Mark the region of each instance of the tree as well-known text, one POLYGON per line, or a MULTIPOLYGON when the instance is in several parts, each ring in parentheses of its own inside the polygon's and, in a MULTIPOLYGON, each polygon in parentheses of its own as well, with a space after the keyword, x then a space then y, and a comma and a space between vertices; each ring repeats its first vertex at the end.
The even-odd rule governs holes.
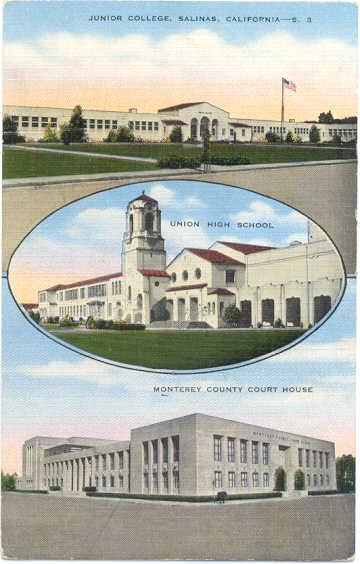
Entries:
POLYGON ((299 469, 295 472, 294 479, 294 486, 295 490, 304 490, 305 488, 305 476, 304 472, 300 469, 299 469))
POLYGON ((61 130, 60 137, 62 142, 66 145, 72 142, 85 142, 87 138, 85 130, 85 122, 82 116, 82 109, 80 105, 76 105, 73 110, 69 123, 65 123, 61 126, 61 130))
POLYGON ((24 142, 26 139, 18 134, 17 126, 13 119, 8 115, 4 113, 3 120, 3 140, 4 144, 14 144, 18 142, 24 142))
POLYGON ((51 128, 50 122, 45 129, 43 141, 46 142, 57 142, 60 140, 59 139, 56 133, 56 130, 51 128))
POLYGON ((350 492, 355 491, 355 469, 356 467, 355 462, 355 458, 351 455, 343 455, 336 459, 336 471, 337 487, 338 491, 343 492, 350 492))
POLYGON ((182 130, 180 126, 175 126, 172 130, 169 137, 171 142, 174 143, 182 143, 183 139, 183 137, 182 130))
POLYGON ((232 326, 238 327, 241 323, 242 317, 241 311, 237 308, 235 304, 231 304, 225 309, 223 317, 226 323, 227 323, 232 326))
POLYGON ((319 123, 325 123, 329 124, 334 122, 334 118, 331 111, 330 110, 327 112, 321 112, 318 118, 319 123))
POLYGON ((108 142, 134 142, 135 138, 133 133, 128 127, 124 126, 121 127, 115 131, 113 130, 109 131, 107 138, 103 141, 108 142))
POLYGON ((203 150, 202 159, 201 159, 204 164, 204 170, 206 170, 209 168, 210 160, 210 134, 209 130, 206 126, 202 132, 203 144, 203 150))
POLYGON ((320 141, 320 132, 318 128, 314 125, 310 128, 309 139, 311 143, 319 143, 320 141))
POLYGON ((16 473, 12 474, 5 474, 1 471, 1 490, 4 491, 14 491, 16 488, 16 481, 17 475, 16 473))
POLYGON ((288 131, 285 139, 286 143, 294 143, 295 139, 293 133, 290 131, 288 131))
POLYGON ((280 136, 274 132, 270 131, 268 131, 265 136, 265 137, 269 144, 270 143, 280 142, 280 136))
POLYGON ((284 468, 280 467, 278 467, 275 472, 275 488, 274 486, 275 491, 286 491, 287 489, 287 477, 284 468))
POLYGON ((338 134, 334 134, 332 138, 332 143, 337 144, 335 145, 341 144, 342 140, 341 136, 338 134))

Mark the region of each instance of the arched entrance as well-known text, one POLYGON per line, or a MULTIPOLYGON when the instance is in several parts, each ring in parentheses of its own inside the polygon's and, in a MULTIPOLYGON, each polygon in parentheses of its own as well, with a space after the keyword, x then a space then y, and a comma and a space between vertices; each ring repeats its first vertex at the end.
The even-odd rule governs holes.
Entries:
POLYGON ((185 299, 181 298, 179 298, 178 301, 178 320, 180 321, 184 321, 185 319, 185 299))
POLYGON ((218 121, 217 119, 213 119, 212 121, 211 128, 211 134, 214 140, 217 140, 218 138, 218 121))
POLYGON ((210 119, 205 116, 204 115, 201 119, 200 124, 200 137, 202 138, 205 132, 210 130, 210 119))
POLYGON ((274 323, 274 300, 272 299, 266 299, 262 300, 262 322, 268 324, 273 325, 274 323))
POLYGON ((197 118, 192 118, 191 120, 190 133, 190 137, 192 141, 196 141, 198 137, 198 122, 197 118))
POLYGON ((249 300, 244 300, 240 302, 240 308, 242 316, 241 315, 240 327, 249 327, 251 326, 252 316, 252 308, 251 301, 249 300))
POLYGON ((331 298, 330 296, 320 295, 321 296, 316 296, 314 299, 314 323, 318 322, 330 311, 331 307, 331 298))
POLYGON ((301 315, 300 298, 296 297, 286 298, 286 325, 298 327, 300 326, 301 315))

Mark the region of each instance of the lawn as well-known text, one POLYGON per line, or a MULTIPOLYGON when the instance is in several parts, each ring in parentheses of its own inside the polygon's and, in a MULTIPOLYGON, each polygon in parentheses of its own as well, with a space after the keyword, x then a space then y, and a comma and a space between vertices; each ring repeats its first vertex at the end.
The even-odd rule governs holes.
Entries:
MULTIPOLYGON (((252 164, 324 160, 356 158, 356 150, 352 148, 338 148, 285 145, 245 145, 211 144, 211 152, 212 156, 224 156, 228 157, 241 155, 248 158, 252 164)), ((200 146, 195 147, 179 144, 162 144, 158 143, 148 144, 118 144, 104 143, 102 144, 73 144, 66 146, 57 144, 51 145, 46 144, 46 148, 69 150, 128 156, 148 157, 158 159, 166 156, 175 154, 188 157, 201 156, 202 150, 200 146)), ((33 146, 45 146, 40 144, 33 144, 33 146)))
POLYGON ((268 330, 210 331, 138 331, 83 333, 78 332, 64 333, 54 331, 53 334, 64 341, 78 348, 104 358, 123 363, 157 369, 185 370, 198 369, 220 366, 242 362, 268 353, 289 343, 303 334, 303 330, 268 330))
POLYGON ((3 178, 7 179, 16 178, 38 177, 101 173, 113 172, 150 170, 156 168, 156 165, 149 163, 117 160, 84 156, 44 153, 10 149, 5 148, 3 154, 3 178))

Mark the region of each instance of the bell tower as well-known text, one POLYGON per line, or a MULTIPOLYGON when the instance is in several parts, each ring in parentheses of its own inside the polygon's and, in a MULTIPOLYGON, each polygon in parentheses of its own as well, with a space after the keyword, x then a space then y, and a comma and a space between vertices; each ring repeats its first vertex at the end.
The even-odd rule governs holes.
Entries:
POLYGON ((122 258, 122 266, 124 274, 126 275, 133 271, 145 269, 165 270, 166 266, 166 252, 164 248, 164 240, 161 235, 161 211, 156 200, 147 195, 143 192, 140 196, 130 201, 127 207, 126 218, 126 230, 123 237, 122 258))

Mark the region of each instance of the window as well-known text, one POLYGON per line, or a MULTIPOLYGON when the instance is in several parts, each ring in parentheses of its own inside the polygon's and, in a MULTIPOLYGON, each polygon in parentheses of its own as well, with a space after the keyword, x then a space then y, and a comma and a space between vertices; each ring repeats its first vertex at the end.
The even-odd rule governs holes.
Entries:
POLYGON ((234 129, 230 128, 230 136, 233 136, 234 134, 234 129))
POLYGON ((215 312, 215 306, 216 308, 215 303, 214 301, 212 304, 212 313, 214 316, 215 312))
POLYGON ((103 121, 102 119, 98 119, 97 122, 97 129, 102 129, 103 127, 103 121))
POLYGON ((163 488, 164 492, 168 492, 168 472, 166 471, 164 471, 162 475, 163 477, 163 488))
MULTIPOLYGON (((124 478, 122 474, 119 474, 119 488, 123 488, 124 486, 124 478)), ((147 473, 146 476, 147 477, 148 477, 147 473)))
POLYGON ((162 440, 161 438, 162 450, 162 459, 164 463, 168 463, 168 440, 167 438, 163 438, 162 440))
POLYGON ((323 468, 323 452, 319 452, 319 464, 320 468, 323 468))
POLYGON ((115 479, 113 475, 111 475, 110 478, 110 487, 115 487, 115 479))
POLYGON ((248 487, 248 473, 246 472, 241 472, 240 479, 241 477, 241 487, 248 487))
POLYGON ((259 476, 258 472, 254 472, 252 475, 252 479, 253 487, 257 488, 258 486, 259 488, 259 476))
POLYGON ((298 464, 300 467, 303 466, 303 450, 304 449, 300 448, 298 450, 298 464))
POLYGON ((174 490, 179 491, 179 472, 176 470, 174 470, 173 473, 173 484, 174 490))
POLYGON ((159 492, 158 491, 158 474, 155 470, 152 475, 152 491, 155 493, 159 492))
POLYGON ((13 123, 17 128, 19 124, 19 117, 17 116, 11 116, 12 123, 13 123))
POLYGON ((308 449, 306 449, 306 467, 310 467, 310 450, 308 449))
POLYGON ((95 470, 98 471, 99 469, 99 455, 96 455, 95 458, 95 470))
POLYGON ((252 441, 252 464, 258 464, 259 460, 258 445, 258 441, 252 441))
MULTIPOLYGON (((122 469, 124 468, 124 451, 119 451, 119 468, 122 469)), ((148 463, 144 461, 145 465, 146 464, 148 463)))
POLYGON ((109 454, 110 462, 110 470, 114 470, 115 466, 115 453, 111 453, 109 454))
POLYGON ((151 131, 152 131, 153 127, 153 123, 152 122, 148 122, 148 130, 151 131))
POLYGON ((83 299, 85 298, 85 288, 81 288, 80 291, 80 298, 83 299))
POLYGON ((231 270, 227 270, 225 273, 225 279, 226 283, 231 284, 235 282, 235 271, 231 270))
POLYGON ((234 488, 236 484, 235 483, 235 473, 234 471, 230 471, 229 473, 228 471, 228 487, 230 488, 234 488))
POLYGON ((327 470, 329 467, 329 454, 327 451, 325 454, 325 464, 327 470))
POLYGON ((182 279, 185 281, 189 280, 188 279, 188 271, 184 270, 182 274, 182 279))
POLYGON ((173 272, 171 276, 171 278, 172 282, 176 282, 177 277, 175 272, 173 272))
POLYGON ((235 462, 235 439, 233 438, 228 438, 228 462, 235 462))
POLYGON ((147 492, 149 489, 149 477, 147 473, 144 473, 143 477, 144 479, 144 488, 147 492))
POLYGON ((65 291, 65 299, 66 301, 70 300, 74 300, 78 299, 78 291, 77 289, 75 290, 69 290, 65 291))
POLYGON ((317 451, 313 450, 315 451, 312 451, 313 457, 313 466, 316 467, 317 465, 317 451))
POLYGON ((201 277, 201 270, 200 268, 196 268, 195 271, 195 278, 200 279, 201 277))
POLYGON ((110 129, 110 120, 105 120, 105 129, 110 129))
POLYGON ((311 483, 310 474, 307 474, 306 476, 307 486, 310 487, 311 485, 311 483))
POLYGON ((33 128, 37 128, 39 125, 39 118, 37 117, 32 117, 32 126, 33 128))
POLYGON ((90 129, 95 129, 95 119, 91 119, 89 120, 90 124, 90 129))
POLYGON ((214 436, 214 460, 217 461, 221 461, 222 459, 222 437, 220 436, 214 436))
POLYGON ((324 478, 322 474, 320 474, 320 486, 323 486, 324 484, 324 478))
POLYGON ((247 440, 241 439, 240 442, 240 462, 243 463, 247 463, 247 440))
POLYGON ((263 463, 264 465, 268 465, 269 463, 269 443, 263 443, 262 451, 263 457, 263 463))
POLYGON ((269 473, 267 473, 267 472, 263 474, 263 487, 268 487, 270 486, 269 473))
POLYGON ((330 478, 328 474, 326 476, 326 484, 329 485, 330 483, 330 478))
POLYGON ((88 296, 89 298, 94 297, 101 297, 106 296, 106 284, 97 284, 99 285, 89 286, 88 289, 88 296))
POLYGON ((112 120, 112 129, 117 129, 117 120, 112 120))
POLYGON ((149 463, 149 449, 148 442, 144 442, 143 445, 143 459, 144 465, 148 465, 149 463))
POLYGON ((51 123, 50 124, 52 128, 56 128, 57 126, 57 118, 53 117, 51 117, 50 120, 51 123))
POLYGON ((220 471, 215 471, 214 474, 214 484, 215 488, 222 488, 222 472, 220 471))
POLYGON ((106 470, 107 465, 106 462, 106 454, 103 454, 102 457, 102 469, 105 470, 106 470))
POLYGON ((158 462, 158 442, 157 440, 153 440, 152 442, 151 440, 152 445, 153 457, 153 464, 157 464, 158 462))
POLYGON ((159 287, 160 284, 159 281, 155 281, 154 285, 156 286, 154 287, 159 287))
POLYGON ((177 435, 172 437, 173 449, 173 462, 179 462, 179 436, 177 435))
POLYGON ((158 122, 154 122, 154 130, 157 131, 159 130, 159 124, 158 122))
POLYGON ((29 125, 29 117, 25 116, 22 116, 22 127, 28 127, 29 125))
POLYGON ((313 485, 316 486, 317 486, 318 482, 317 476, 318 475, 314 474, 313 479, 313 485))
POLYGON ((146 131, 146 121, 142 121, 141 124, 141 129, 142 131, 146 131))
POLYGON ((135 130, 140 130, 140 123, 141 122, 137 121, 135 123, 135 130))
POLYGON ((104 475, 102 475, 102 487, 106 487, 106 476, 104 475))
POLYGON ((241 131, 242 133, 243 138, 245 135, 245 129, 242 129, 241 131))

